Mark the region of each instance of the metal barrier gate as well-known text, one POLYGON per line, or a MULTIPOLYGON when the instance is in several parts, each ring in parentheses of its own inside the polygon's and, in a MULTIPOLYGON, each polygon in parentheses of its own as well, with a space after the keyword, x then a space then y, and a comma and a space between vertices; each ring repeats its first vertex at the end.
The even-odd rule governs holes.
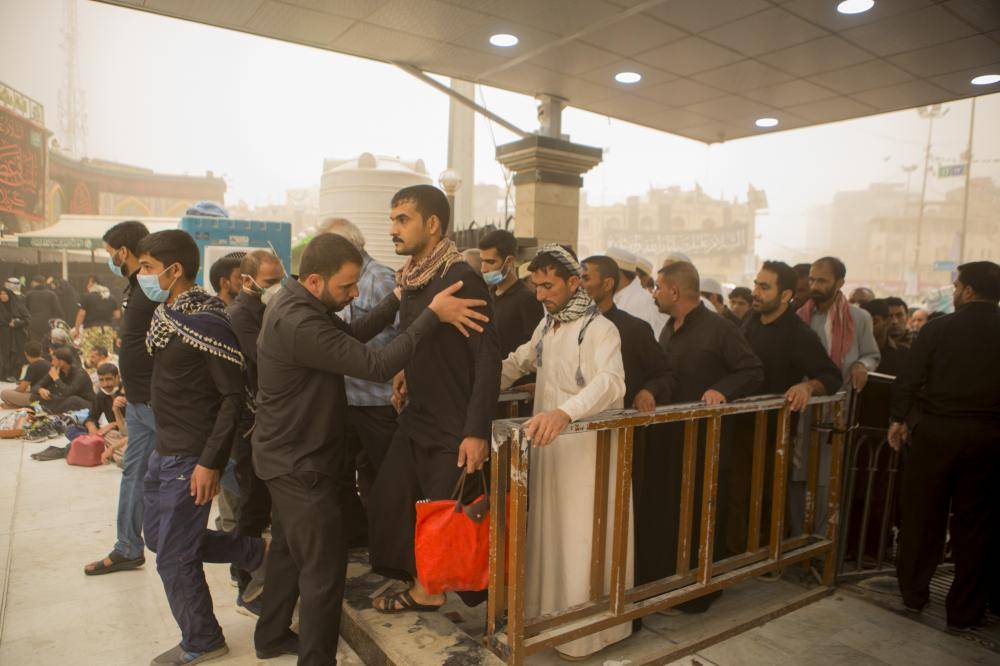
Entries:
MULTIPOLYGON (((525 617, 526 539, 530 446, 523 433, 524 418, 494 421, 491 491, 490 579, 485 644, 508 664, 521 665, 528 655, 681 604, 762 574, 816 558, 822 559, 821 586, 792 600, 780 611, 759 616, 757 623, 797 608, 830 592, 835 572, 842 477, 846 393, 810 399, 813 415, 807 475, 804 533, 786 538, 785 503, 789 464, 791 415, 782 396, 761 397, 715 406, 700 403, 663 406, 648 414, 625 410, 605 413, 569 424, 564 434, 596 431, 598 448, 593 515, 593 538, 589 602, 539 617, 525 617), (632 588, 626 585, 634 428, 677 421, 684 424, 680 514, 676 574, 632 588), (746 552, 713 562, 718 495, 720 436, 723 416, 754 413, 753 437, 745 444, 753 448, 746 552), (700 421, 706 422, 700 525, 697 534, 697 567, 690 566, 700 421), (612 470, 615 490, 610 536, 612 547, 609 594, 604 593, 608 523, 606 510, 612 470), (773 477, 765 480, 768 416, 776 412, 776 436, 771 446, 774 454, 773 477), (821 432, 831 433, 824 444, 831 446, 831 462, 827 484, 819 484, 821 432), (766 482, 772 487, 768 543, 761 546, 762 516, 766 482), (828 486, 826 525, 815 526, 818 484, 828 486), (617 431, 617 452, 613 462, 610 455, 612 431, 617 431), (832 413, 832 419, 822 421, 823 412, 832 413)), ((671 646, 645 663, 665 663, 754 625, 744 622, 695 645, 671 646)))

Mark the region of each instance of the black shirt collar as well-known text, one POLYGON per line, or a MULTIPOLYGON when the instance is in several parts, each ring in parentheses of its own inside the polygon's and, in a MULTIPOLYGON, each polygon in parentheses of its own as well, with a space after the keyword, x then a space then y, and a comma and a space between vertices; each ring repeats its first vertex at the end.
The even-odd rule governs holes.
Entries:
POLYGON ((311 293, 296 279, 290 279, 285 283, 284 288, 289 290, 291 296, 297 299, 305 302, 318 311, 323 314, 328 315, 332 314, 324 304, 311 293))
POLYGON ((517 279, 511 286, 501 293, 497 293, 496 287, 492 287, 492 292, 495 299, 504 298, 521 290, 525 290, 527 289, 521 280, 517 279))
MULTIPOLYGON (((681 330, 689 329, 692 324, 696 324, 701 318, 709 314, 703 303, 699 301, 698 305, 685 316, 681 330)), ((677 333, 676 324, 676 318, 671 318, 671 328, 674 333, 677 333)))

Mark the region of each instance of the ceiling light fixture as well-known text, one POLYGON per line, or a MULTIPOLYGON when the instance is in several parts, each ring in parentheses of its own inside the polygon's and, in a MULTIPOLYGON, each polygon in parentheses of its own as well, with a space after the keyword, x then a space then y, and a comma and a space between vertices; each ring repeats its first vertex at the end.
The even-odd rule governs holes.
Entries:
POLYGON ((614 77, 617 82, 625 84, 633 84, 639 82, 642 78, 640 73, 628 71, 616 73, 614 77))
POLYGON ((513 47, 519 43, 519 39, 515 35, 503 33, 492 35, 489 39, 490 43, 495 46, 504 48, 513 47))
POLYGON ((837 11, 840 13, 850 15, 863 13, 871 9, 875 4, 874 0, 844 0, 837 5, 837 11))
POLYGON ((771 128, 776 126, 779 124, 779 120, 775 118, 771 117, 764 117, 756 120, 755 125, 760 128, 771 128))
POLYGON ((1000 74, 986 74, 977 76, 972 79, 970 84, 980 86, 991 85, 1000 82, 1000 74))

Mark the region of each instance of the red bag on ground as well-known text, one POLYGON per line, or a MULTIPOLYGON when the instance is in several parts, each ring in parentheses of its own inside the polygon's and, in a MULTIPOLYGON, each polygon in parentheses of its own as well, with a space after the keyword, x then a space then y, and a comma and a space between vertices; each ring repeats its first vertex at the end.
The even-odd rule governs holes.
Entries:
MULTIPOLYGON (((448 591, 480 591, 488 588, 489 564, 489 533, 490 527, 489 496, 484 494, 468 505, 462 505, 462 494, 467 474, 463 473, 455 489, 451 500, 424 501, 416 503, 415 556, 418 580, 430 594, 439 594, 448 591)), ((484 473, 480 472, 484 490, 486 486, 484 473)))
POLYGON ((69 452, 66 457, 66 462, 71 465, 86 466, 98 466, 102 465, 101 456, 105 449, 104 439, 99 435, 91 435, 80 435, 71 442, 69 452))

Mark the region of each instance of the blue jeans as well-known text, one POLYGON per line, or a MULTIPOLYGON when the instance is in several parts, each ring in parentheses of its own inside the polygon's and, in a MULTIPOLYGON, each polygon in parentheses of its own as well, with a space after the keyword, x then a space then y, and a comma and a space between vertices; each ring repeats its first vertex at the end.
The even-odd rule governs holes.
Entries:
POLYGON ((125 418, 128 431, 128 442, 123 461, 123 472, 120 488, 117 519, 117 541, 114 550, 128 559, 136 559, 144 554, 144 542, 142 537, 143 515, 143 483, 147 470, 149 458, 155 447, 155 420, 151 407, 145 403, 128 403, 125 418))
POLYGON ((261 566, 264 556, 264 542, 261 538, 245 537, 207 529, 211 502, 198 506, 190 494, 191 478, 199 459, 195 456, 162 456, 154 451, 150 457, 144 484, 144 529, 150 550, 157 554, 156 563, 172 613, 182 633, 181 648, 191 652, 208 652, 224 644, 223 632, 214 615, 212 599, 205 577, 203 563, 231 563, 242 569, 251 571, 261 566))

